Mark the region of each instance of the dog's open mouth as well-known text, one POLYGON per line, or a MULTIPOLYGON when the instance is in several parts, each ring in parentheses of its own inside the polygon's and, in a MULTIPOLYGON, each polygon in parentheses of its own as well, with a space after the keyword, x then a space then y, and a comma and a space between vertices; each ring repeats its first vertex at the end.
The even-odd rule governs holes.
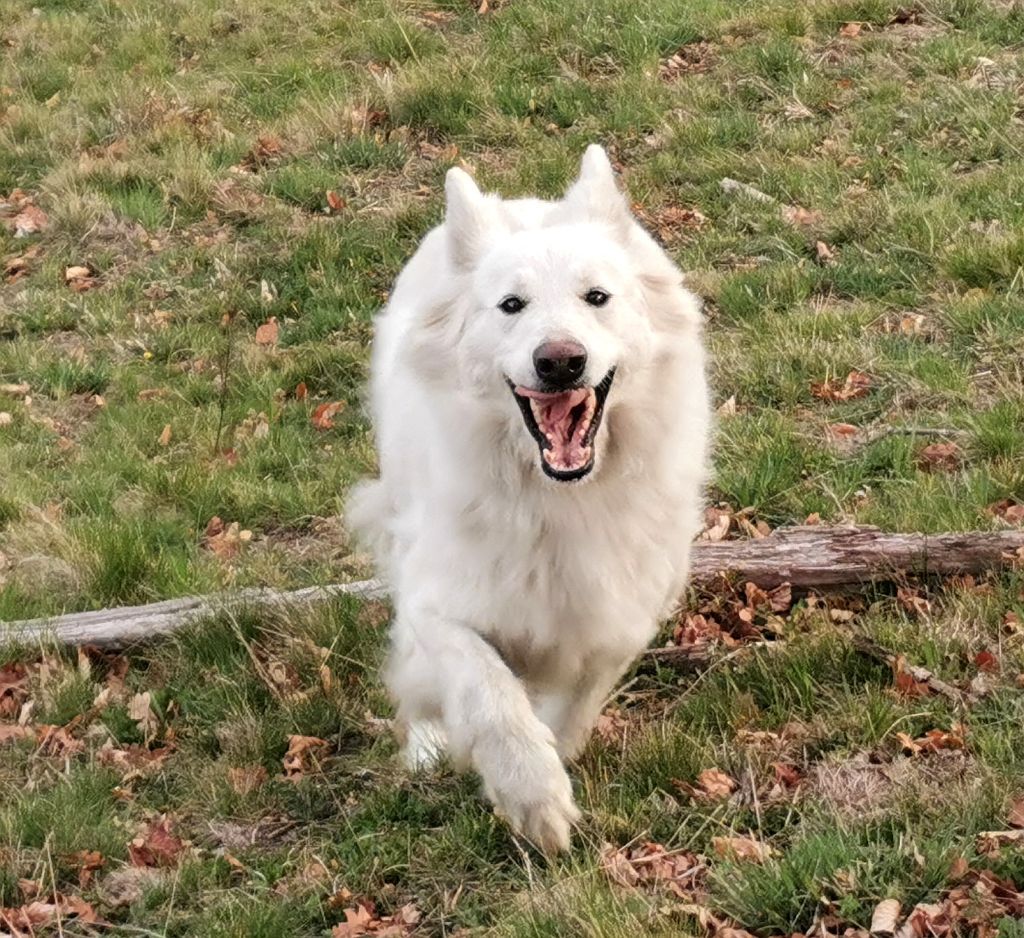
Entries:
POLYGON ((528 429, 540 447, 542 469, 548 476, 559 481, 571 481, 583 478, 594 468, 595 437, 603 415, 604 405, 615 373, 612 368, 598 385, 557 392, 549 392, 512 385, 513 393, 528 429))

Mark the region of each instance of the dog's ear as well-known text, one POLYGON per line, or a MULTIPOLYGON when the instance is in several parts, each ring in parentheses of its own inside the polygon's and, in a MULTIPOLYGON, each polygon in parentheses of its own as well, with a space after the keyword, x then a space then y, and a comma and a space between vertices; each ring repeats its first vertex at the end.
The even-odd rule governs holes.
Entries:
POLYGON ((495 202, 482 193, 471 176, 459 167, 452 167, 447 173, 445 186, 446 198, 445 225, 452 259, 457 268, 464 269, 470 268, 483 251, 487 241, 501 226, 495 202))
POLYGON ((608 224, 624 235, 628 232, 632 219, 626 199, 618 187, 613 169, 606 152, 600 145, 591 144, 584 153, 578 178, 566 193, 564 203, 570 213, 580 219, 608 224))

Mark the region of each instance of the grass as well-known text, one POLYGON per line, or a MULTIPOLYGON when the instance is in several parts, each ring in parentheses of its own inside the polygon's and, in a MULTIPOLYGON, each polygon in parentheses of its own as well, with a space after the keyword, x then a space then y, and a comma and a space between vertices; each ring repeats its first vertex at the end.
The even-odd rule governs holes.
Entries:
MULTIPOLYGON (((607 144, 637 209, 705 296, 716 400, 722 404, 711 498, 775 526, 819 517, 925 531, 990 528, 1000 499, 1024 500, 1024 270, 1021 94, 1024 15, 1017 4, 971 0, 777 3, 513 0, 482 16, 463 0, 360 0, 345 5, 207 2, 91 4, 9 0, 0 30, 0 194, 22 188, 49 217, 47 230, 20 240, 0 230, 4 262, 26 255, 26 272, 0 285, 0 385, 28 383, 29 394, 0 395, 0 619, 16 619, 262 583, 289 588, 368 574, 335 518, 349 484, 374 468, 369 429, 360 407, 372 315, 419 239, 439 217, 446 168, 464 159, 485 185, 509 194, 560 194, 587 142, 607 144), (836 403, 819 398, 812 387, 856 370, 871 376, 869 394, 836 403), (920 453, 940 429, 961 448, 958 468, 928 471, 920 453), (794 224, 773 205, 722 191, 730 176, 810 213, 794 224), (214 516, 253 535, 221 552, 205 533, 214 516), (94 272, 94 289, 72 291, 63 272, 80 264, 94 272), (329 429, 312 425, 316 406, 345 402, 329 429), (837 445, 827 428, 843 422, 859 429, 849 444, 837 445), (275 316, 277 344, 257 344, 255 330, 275 316)), ((325 899, 343 886, 389 913, 412 900, 423 912, 422 934, 675 935, 700 928, 672 903, 614 889, 599 868, 600 846, 647 839, 713 856, 713 837, 754 831, 777 851, 765 865, 712 860, 707 906, 761 934, 808 929, 824 911, 866 928, 877 900, 934 901, 957 855, 1023 880, 1021 854, 979 858, 975 835, 1005 826, 1006 796, 1024 786, 1022 645, 1002 617, 1022 610, 1019 577, 1010 576, 935 592, 931 613, 915 620, 885 591, 863 598, 856 621, 883 644, 950 681, 972 681, 979 651, 995 651, 1002 668, 989 695, 965 712, 943 699, 898 696, 889 671, 863 659, 813 603, 790 615, 778 649, 745 653, 696 678, 642 668, 618 705, 629 727, 624 743, 596 740, 573 771, 585 818, 573 856, 549 865, 521 853, 464 775, 408 776, 395 769, 394 746, 375 720, 391 712, 374 674, 384 639, 381 610, 350 603, 268 619, 215 620, 129 657, 103 708, 92 703, 120 666, 11 646, 0 657, 32 663, 33 722, 73 726, 85 748, 62 758, 23 741, 0 749, 0 906, 21 904, 20 878, 84 895, 125 935, 325 935, 344 915, 325 899), (749 735, 799 723, 806 731, 787 755, 808 780, 796 795, 771 804, 691 802, 673 785, 715 765, 760 792, 776 762, 749 735), (164 813, 192 846, 178 864, 118 903, 109 884, 145 822, 164 813), (864 754, 906 772, 861 811, 841 784, 864 754), (966 724, 966 750, 902 760, 897 737, 960 723, 966 724), (296 782, 283 779, 282 761, 291 734, 326 738, 324 757, 296 782), (102 745, 174 747, 155 770, 129 773, 103 762, 102 745), (157 722, 146 734, 128 712, 134 695, 149 691, 157 722), (83 887, 71 856, 98 849, 107 865, 83 887), (228 770, 261 766, 268 780, 245 794, 234 790, 228 770)))

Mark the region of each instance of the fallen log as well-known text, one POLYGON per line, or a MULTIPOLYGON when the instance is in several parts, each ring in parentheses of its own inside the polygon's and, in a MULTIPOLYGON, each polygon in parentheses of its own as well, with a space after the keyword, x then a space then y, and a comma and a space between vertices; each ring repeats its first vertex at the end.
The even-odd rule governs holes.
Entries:
MULTIPOLYGON (((699 586, 724 576, 741 583, 750 581, 767 590, 788 582, 796 589, 829 588, 895 580, 908 576, 941 576, 975 574, 1024 563, 1024 531, 956 533, 934 535, 885 533, 871 527, 835 526, 805 526, 779 529, 766 538, 696 543, 692 561, 692 581, 699 586)), ((0 624, 0 638, 32 643, 48 637, 69 645, 121 646, 164 635, 198 619, 231 609, 284 609, 322 602, 343 594, 378 600, 388 595, 382 580, 372 580, 287 591, 256 588, 227 593, 168 600, 148 605, 86 612, 0 624)))

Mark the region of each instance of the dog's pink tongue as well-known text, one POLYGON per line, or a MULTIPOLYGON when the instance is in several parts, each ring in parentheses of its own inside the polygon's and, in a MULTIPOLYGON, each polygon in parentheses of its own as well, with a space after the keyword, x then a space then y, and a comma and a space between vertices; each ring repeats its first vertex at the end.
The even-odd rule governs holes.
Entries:
POLYGON ((583 388, 561 392, 546 392, 520 387, 515 387, 516 393, 522 396, 532 398, 546 405, 545 410, 545 419, 553 424, 561 424, 569 414, 571 410, 586 399, 589 393, 589 389, 583 388))

